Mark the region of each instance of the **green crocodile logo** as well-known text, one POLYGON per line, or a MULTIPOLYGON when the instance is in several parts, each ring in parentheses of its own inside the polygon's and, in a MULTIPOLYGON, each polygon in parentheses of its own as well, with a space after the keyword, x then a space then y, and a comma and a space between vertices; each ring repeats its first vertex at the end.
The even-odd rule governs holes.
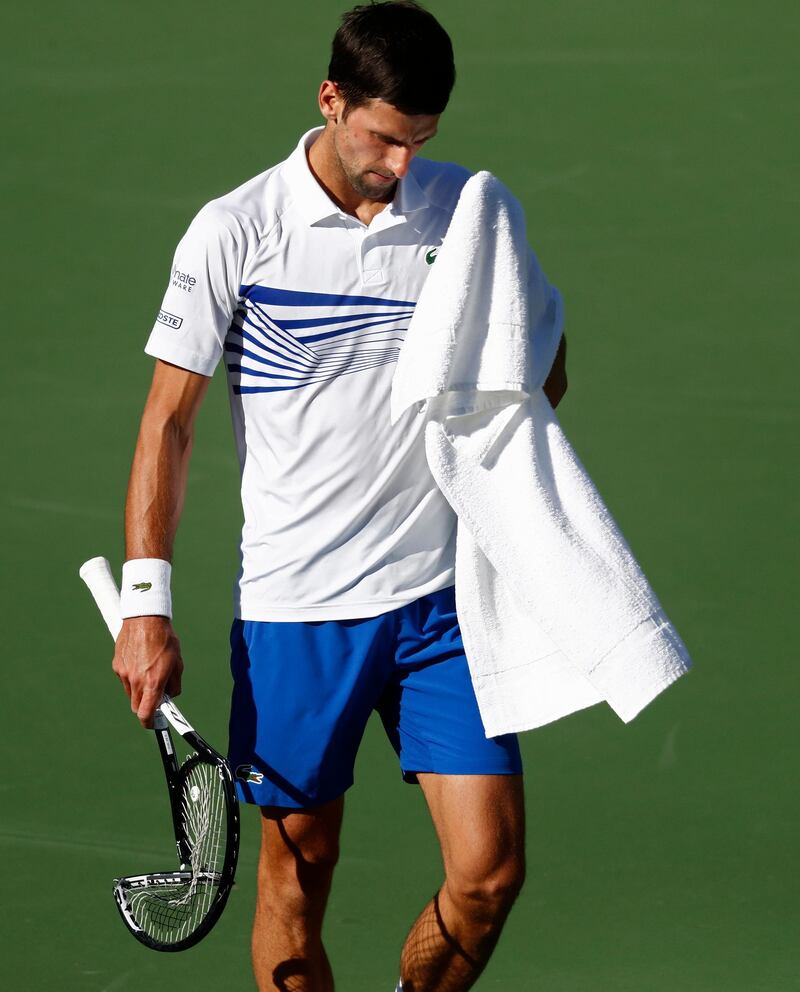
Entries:
POLYGON ((262 784, 264 776, 264 774, 254 769, 252 765, 246 764, 237 766, 234 777, 241 781, 256 784, 262 784))
POLYGON ((429 265, 432 265, 436 259, 439 251, 439 247, 434 247, 427 252, 425 256, 426 263, 429 265))
POLYGON ((144 592, 149 591, 152 587, 152 582, 140 582, 132 585, 132 589, 138 591, 144 592))

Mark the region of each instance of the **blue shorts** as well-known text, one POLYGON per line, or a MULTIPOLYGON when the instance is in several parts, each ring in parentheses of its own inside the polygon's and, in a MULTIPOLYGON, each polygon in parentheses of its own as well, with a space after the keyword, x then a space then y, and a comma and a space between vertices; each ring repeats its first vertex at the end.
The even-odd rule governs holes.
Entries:
POLYGON ((515 734, 486 739, 472 687, 455 610, 453 586, 421 598, 399 609, 372 618, 307 622, 265 622, 234 620, 231 635, 233 685, 229 756, 241 800, 261 805, 303 808, 316 806, 337 798, 352 785, 355 757, 371 711, 377 710, 399 759, 404 778, 414 782, 419 771, 447 774, 519 774, 523 767, 515 734))

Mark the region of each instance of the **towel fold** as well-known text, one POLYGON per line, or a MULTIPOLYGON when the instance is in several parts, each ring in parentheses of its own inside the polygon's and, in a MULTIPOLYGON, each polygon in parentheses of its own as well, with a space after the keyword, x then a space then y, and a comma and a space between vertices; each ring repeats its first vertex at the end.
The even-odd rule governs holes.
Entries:
POLYGON ((523 210, 501 183, 488 173, 479 173, 466 183, 446 237, 411 320, 393 381, 391 414, 394 421, 414 402, 426 410, 425 452, 435 480, 457 515, 456 603, 469 666, 487 737, 536 727, 604 699, 626 722, 692 665, 688 655, 594 485, 573 450, 542 390, 563 330, 560 294, 547 283, 527 242, 523 210))

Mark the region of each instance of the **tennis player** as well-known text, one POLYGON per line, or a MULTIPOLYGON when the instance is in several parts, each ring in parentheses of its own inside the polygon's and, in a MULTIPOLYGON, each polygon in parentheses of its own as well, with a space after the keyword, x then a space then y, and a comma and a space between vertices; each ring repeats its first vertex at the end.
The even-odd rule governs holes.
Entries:
MULTIPOLYGON (((179 693, 183 663, 170 618, 170 561, 183 501, 195 418, 215 368, 224 356, 241 474, 244 520, 231 640, 233 685, 229 754, 241 799, 261 807, 262 836, 252 954, 259 991, 331 992, 335 984, 320 936, 337 854, 344 794, 353 782, 354 759, 369 715, 378 711, 407 781, 421 785, 441 846, 446 878, 411 928, 399 959, 402 992, 462 992, 475 984, 495 945, 524 875, 524 813, 520 755, 516 737, 485 738, 465 659, 454 602, 455 518, 428 471, 423 446, 423 417, 411 410, 393 427, 389 420, 389 394, 395 363, 410 318, 469 172, 460 167, 417 157, 436 131, 456 77, 450 38, 433 16, 409 0, 356 7, 342 17, 318 100, 324 124, 305 133, 288 158, 201 209, 177 248, 166 293, 145 351, 157 360, 133 461, 127 501, 122 630, 113 664, 142 723, 149 726, 162 692, 179 693)), ((545 389, 554 406, 566 390, 563 340, 545 389)), ((553 294, 531 252, 530 293, 553 294)))

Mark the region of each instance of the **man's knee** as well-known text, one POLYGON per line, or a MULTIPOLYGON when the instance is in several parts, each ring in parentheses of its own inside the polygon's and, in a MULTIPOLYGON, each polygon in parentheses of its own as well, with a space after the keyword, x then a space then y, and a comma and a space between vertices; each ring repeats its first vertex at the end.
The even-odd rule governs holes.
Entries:
POLYGON ((449 873, 445 883, 451 897, 463 912, 477 920, 504 920, 519 895, 525 880, 525 866, 523 857, 515 853, 491 865, 468 865, 456 868, 449 873))
POLYGON ((514 902, 523 884, 525 875, 525 827, 523 786, 521 776, 488 775, 476 776, 431 776, 420 777, 441 843, 446 875, 446 891, 458 912, 475 921, 503 920, 514 902))

